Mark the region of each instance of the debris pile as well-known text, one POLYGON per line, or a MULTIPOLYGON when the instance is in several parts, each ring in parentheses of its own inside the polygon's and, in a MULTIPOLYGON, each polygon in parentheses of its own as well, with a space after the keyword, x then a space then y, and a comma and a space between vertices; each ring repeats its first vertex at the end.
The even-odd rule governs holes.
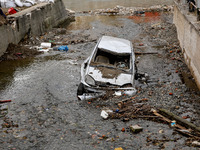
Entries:
POLYGON ((152 107, 146 103, 145 104, 145 100, 136 100, 135 99, 128 101, 124 100, 118 103, 118 107, 114 112, 116 113, 110 113, 110 118, 114 119, 118 118, 117 119, 129 120, 128 119, 140 118, 141 116, 142 118, 147 117, 151 117, 152 113, 151 114, 151 109, 152 107))
POLYGON ((155 11, 169 11, 173 10, 173 6, 159 5, 155 6, 153 6, 148 8, 138 7, 131 7, 117 6, 113 8, 103 9, 99 9, 92 11, 84 11, 81 13, 88 13, 94 15, 100 15, 98 14, 105 15, 131 15, 144 14, 144 12, 155 11))
POLYGON ((0 61, 9 60, 14 60, 24 58, 36 56, 36 55, 41 54, 41 52, 34 50, 32 50, 24 46, 16 45, 12 43, 10 45, 9 43, 7 50, 4 54, 4 55, 0 57, 0 61))
MULTIPOLYGON (((146 103, 148 99, 137 100, 133 97, 134 98, 128 98, 116 103, 118 107, 116 110, 116 108, 111 110, 112 109, 102 110, 102 111, 101 116, 106 118, 103 119, 109 119, 107 118, 114 119, 121 119, 124 121, 129 121, 130 119, 134 119, 141 118, 150 120, 161 123, 167 124, 176 131, 181 134, 187 137, 188 137, 187 145, 199 146, 199 142, 193 140, 200 140, 200 131, 199 127, 188 121, 182 117, 180 117, 169 111, 165 109, 155 109, 151 106, 146 103), (103 113, 107 113, 103 115, 105 116, 102 116, 103 113)), ((142 127, 138 125, 131 125, 129 130, 133 132, 131 133, 138 133, 144 130, 143 129, 142 127)), ((126 131, 122 128, 122 132, 126 131)))

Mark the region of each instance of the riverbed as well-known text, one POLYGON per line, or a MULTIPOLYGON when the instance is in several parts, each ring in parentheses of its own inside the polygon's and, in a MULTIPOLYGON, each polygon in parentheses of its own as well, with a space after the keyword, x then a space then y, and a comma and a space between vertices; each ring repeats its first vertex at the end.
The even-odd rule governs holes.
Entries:
POLYGON ((98 39, 104 35, 108 35, 127 39, 133 42, 134 52, 157 52, 154 54, 140 55, 136 55, 136 64, 140 73, 148 73, 150 77, 149 82, 144 83, 138 82, 136 85, 138 92, 134 97, 140 100, 145 99, 152 107, 168 109, 180 116, 188 116, 187 119, 197 125, 200 123, 199 116, 199 94, 198 89, 193 86, 188 86, 186 82, 195 85, 190 74, 185 75, 183 72, 189 72, 184 62, 176 35, 176 29, 173 23, 173 16, 172 12, 159 12, 151 11, 136 15, 93 15, 86 13, 82 14, 76 13, 76 21, 63 28, 56 28, 49 32, 41 36, 35 37, 31 37, 19 44, 28 47, 40 46, 41 42, 67 43, 69 51, 52 51, 46 52, 33 58, 13 60, 2 62, 4 67, 0 67, 1 77, 0 99, 11 99, 12 102, 1 105, 3 116, 1 118, 0 135, 1 149, 56 149, 79 150, 86 149, 90 150, 99 149, 104 149, 108 150, 121 147, 125 150, 140 149, 196 149, 187 144, 187 137, 180 134, 175 131, 166 124, 151 121, 143 119, 131 119, 127 122, 120 119, 111 119, 105 120, 101 118, 100 114, 102 109, 109 108, 118 108, 115 102, 127 98, 126 96, 116 97, 110 97, 87 101, 79 101, 76 96, 76 92, 80 79, 80 68, 81 64, 91 53, 98 39), (143 127, 143 131, 137 135, 130 132, 129 126, 137 124, 143 127), (191 79, 185 82, 184 78, 191 79), (126 130, 122 132, 122 127, 126 130))

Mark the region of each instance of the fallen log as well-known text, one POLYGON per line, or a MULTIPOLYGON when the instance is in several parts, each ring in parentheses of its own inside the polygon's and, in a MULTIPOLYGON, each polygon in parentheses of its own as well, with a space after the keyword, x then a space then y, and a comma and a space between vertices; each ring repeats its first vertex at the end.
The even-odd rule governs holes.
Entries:
POLYGON ((182 125, 183 126, 187 128, 190 128, 198 132, 200 132, 200 128, 196 126, 192 123, 187 121, 188 120, 183 119, 180 117, 172 113, 165 109, 159 109, 159 113, 163 115, 163 116, 167 116, 169 118, 173 120, 176 120, 177 123, 182 125))
MULTIPOLYGON (((155 115, 161 118, 163 118, 161 119, 167 122, 170 123, 173 121, 160 114, 155 110, 153 108, 152 110, 154 114, 155 115)), ((183 130, 188 130, 186 128, 178 124, 175 125, 175 126, 183 130)))

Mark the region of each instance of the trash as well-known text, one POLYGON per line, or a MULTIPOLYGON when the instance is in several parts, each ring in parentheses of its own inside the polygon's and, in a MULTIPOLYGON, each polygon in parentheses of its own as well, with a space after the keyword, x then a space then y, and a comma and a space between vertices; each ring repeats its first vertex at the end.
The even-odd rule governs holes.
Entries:
POLYGON ((118 113, 119 111, 119 109, 116 109, 115 112, 118 113))
POLYGON ((122 92, 120 91, 115 91, 114 95, 119 96, 123 95, 122 94, 122 92))
POLYGON ((122 128, 121 131, 124 132, 125 132, 125 128, 122 128))
POLYGON ((123 118, 122 122, 123 121, 124 122, 129 121, 129 118, 123 118))
POLYGON ((53 47, 53 51, 54 50, 67 51, 68 51, 68 47, 66 45, 64 46, 65 45, 61 45, 63 46, 53 47))
POLYGON ((50 52, 48 51, 52 50, 52 48, 44 49, 40 48, 42 49, 40 49, 37 51, 44 52, 50 52))
POLYGON ((10 14, 14 14, 18 12, 12 7, 8 9, 8 13, 10 14))
POLYGON ((173 95, 173 93, 169 93, 169 95, 173 95))
POLYGON ((111 110, 102 110, 101 115, 102 118, 107 119, 109 117, 109 113, 108 115, 109 111, 110 113, 114 111, 111 110))
POLYGON ((4 103, 11 102, 13 100, 0 100, 0 103, 4 103))
POLYGON ((190 118, 188 116, 184 116, 181 118, 185 119, 190 118))
POLYGON ((130 130, 134 133, 138 133, 144 130, 143 129, 143 128, 138 125, 133 125, 135 126, 130 126, 130 130))
POLYGON ((117 148, 113 149, 115 150, 123 150, 123 148, 121 147, 117 148))
POLYGON ((107 119, 109 115, 105 110, 102 110, 101 115, 102 118, 107 119))
POLYGON ((192 144, 193 146, 200 147, 200 142, 197 141, 193 141, 192 144))
POLYGON ((41 42, 41 47, 44 48, 51 48, 51 43, 43 42, 42 44, 41 42))
POLYGON ((142 43, 140 43, 139 46, 144 46, 144 44, 142 43))
POLYGON ((159 130, 159 133, 164 133, 164 130, 159 130))
POLYGON ((68 51, 68 47, 66 46, 60 46, 59 45, 58 50, 63 51, 68 51))
POLYGON ((171 127, 174 127, 176 125, 176 121, 174 119, 171 124, 171 127))

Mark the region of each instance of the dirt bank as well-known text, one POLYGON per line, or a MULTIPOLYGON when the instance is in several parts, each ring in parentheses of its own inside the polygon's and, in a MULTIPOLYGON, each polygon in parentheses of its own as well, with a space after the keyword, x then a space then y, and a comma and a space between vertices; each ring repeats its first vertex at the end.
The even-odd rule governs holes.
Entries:
POLYGON ((42 53, 43 52, 40 52, 34 49, 30 49, 24 46, 16 45, 11 43, 10 45, 9 43, 7 50, 4 54, 4 55, 0 57, 0 61, 13 60, 31 57, 33 57, 42 53))

